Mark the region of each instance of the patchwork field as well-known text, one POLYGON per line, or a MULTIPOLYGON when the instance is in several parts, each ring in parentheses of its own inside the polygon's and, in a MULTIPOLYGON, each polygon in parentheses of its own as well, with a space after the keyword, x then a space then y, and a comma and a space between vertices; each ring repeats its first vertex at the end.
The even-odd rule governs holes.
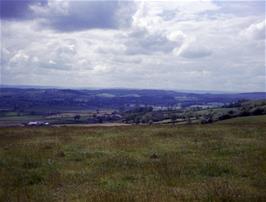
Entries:
POLYGON ((94 202, 103 201, 149 201, 156 202, 191 201, 266 201, 266 116, 249 117, 232 119, 212 124, 200 125, 175 125, 102 127, 44 127, 28 128, 20 127, 0 128, 0 201, 90 201, 94 202))

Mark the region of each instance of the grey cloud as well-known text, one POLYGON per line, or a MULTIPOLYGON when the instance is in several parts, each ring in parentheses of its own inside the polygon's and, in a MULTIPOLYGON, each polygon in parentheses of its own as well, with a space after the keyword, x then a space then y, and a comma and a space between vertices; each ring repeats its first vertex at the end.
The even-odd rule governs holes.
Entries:
POLYGON ((31 9, 30 8, 31 5, 34 5, 39 4, 39 6, 43 6, 47 4, 47 0, 0 0, 0 16, 2 19, 9 20, 14 20, 12 19, 20 20, 29 19, 33 17, 33 13, 31 9))
POLYGON ((204 48, 190 47, 192 48, 187 49, 183 51, 182 51, 180 55, 183 57, 188 58, 201 58, 210 56, 212 53, 212 51, 204 48))
POLYGON ((41 18, 40 28, 46 27, 61 32, 70 32, 91 29, 115 29, 124 26, 128 26, 131 24, 132 16, 136 10, 135 3, 132 1, 121 1, 117 0, 111 1, 65 1, 31 0, 0 0, 0 18, 6 20, 14 20, 18 21, 27 19, 29 20, 36 19, 40 20, 41 18))
POLYGON ((73 45, 67 45, 69 44, 64 45, 62 44, 56 43, 52 45, 54 48, 54 50, 47 55, 43 57, 47 59, 46 60, 42 60, 42 63, 39 65, 44 68, 48 68, 62 70, 69 70, 73 68, 73 66, 74 58, 77 52, 75 46, 73 45))
MULTIPOLYGON (((249 16, 264 15, 265 17, 265 1, 261 0, 257 0, 253 1, 249 0, 242 1, 244 0, 230 1, 230 3, 227 1, 216 0, 218 1, 213 1, 220 7, 219 12, 226 14, 229 14, 241 16, 249 16)), ((213 14, 216 12, 211 12, 208 14, 213 14)))
POLYGON ((180 45, 178 42, 171 41, 165 36, 161 34, 157 33, 147 33, 149 32, 144 29, 140 29, 142 30, 135 30, 132 32, 128 34, 126 43, 125 44, 127 48, 126 53, 134 55, 135 54, 150 54, 158 52, 168 53, 172 51, 175 48, 180 45))
POLYGON ((165 21, 173 20, 176 16, 176 13, 179 11, 175 10, 167 10, 163 11, 160 15, 165 21))
POLYGON ((142 59, 141 58, 137 58, 133 57, 133 58, 129 56, 130 57, 122 56, 118 56, 114 58, 114 61, 118 63, 125 64, 129 64, 127 63, 132 64, 136 65, 134 64, 140 64, 142 63, 142 59))
MULTIPOLYGON (((207 15, 192 16, 189 20, 182 22, 171 12, 168 17, 169 4, 163 2, 161 7, 167 17, 153 16, 154 9, 157 13, 158 7, 147 6, 149 16, 139 16, 137 23, 126 29, 112 30, 105 30, 118 26, 127 26, 131 18, 129 12, 131 8, 115 4, 112 8, 114 12, 103 16, 115 16, 114 18, 110 17, 111 23, 104 26, 86 23, 83 18, 88 19, 92 16, 85 14, 86 7, 78 13, 78 8, 70 7, 64 7, 69 12, 61 12, 62 10, 49 10, 48 5, 38 6, 33 7, 34 14, 37 19, 31 21, 9 20, 2 20, 2 73, 3 83, 57 85, 117 87, 200 89, 219 90, 230 89, 238 91, 258 91, 265 90, 265 45, 262 40, 263 27, 256 25, 264 20, 263 16, 244 17, 224 13, 220 9, 215 18, 211 18, 207 15), (58 32, 54 32, 40 26, 41 32, 36 25, 40 20, 45 22, 46 26, 58 32), (68 22, 67 17, 72 24, 66 29, 61 25, 68 22), (120 22, 122 16, 129 16, 128 20, 120 22), (240 36, 240 32, 244 30, 247 37, 240 36), (88 30, 99 27, 104 29, 88 30), (72 32, 77 30, 84 30, 81 32, 72 32), (114 20, 120 21, 113 24, 114 20), (52 18, 57 18, 54 22, 52 18)), ((97 18, 102 18, 96 13, 97 18)), ((94 8, 91 12, 97 12, 94 8)), ((75 6, 80 7, 81 3, 75 6)))
POLYGON ((70 1, 66 7, 65 12, 61 13, 56 12, 53 8, 46 7, 47 11, 42 17, 44 21, 41 24, 61 32, 68 32, 84 30, 89 29, 115 29, 121 26, 125 26, 129 25, 131 21, 131 17, 134 11, 134 6, 133 2, 106 1, 70 1))

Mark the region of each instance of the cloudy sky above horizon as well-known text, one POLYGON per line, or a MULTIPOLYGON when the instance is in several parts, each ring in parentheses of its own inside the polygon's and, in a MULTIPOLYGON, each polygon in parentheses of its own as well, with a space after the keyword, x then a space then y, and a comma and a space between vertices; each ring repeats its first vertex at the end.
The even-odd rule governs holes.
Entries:
POLYGON ((68 87, 133 88, 146 88, 196 90, 241 91, 265 91, 265 25, 265 1, 214 1, 210 0, 200 1, 121 1, 35 0, 1 0, 1 83, 17 85, 38 85, 68 87))

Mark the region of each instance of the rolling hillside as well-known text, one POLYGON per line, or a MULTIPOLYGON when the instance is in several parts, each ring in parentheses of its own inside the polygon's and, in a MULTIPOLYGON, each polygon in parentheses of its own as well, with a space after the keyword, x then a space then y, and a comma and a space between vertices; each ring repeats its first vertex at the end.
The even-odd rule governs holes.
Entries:
POLYGON ((213 103, 218 104, 230 103, 242 99, 254 100, 259 99, 266 99, 266 93, 219 94, 201 94, 160 90, 138 90, 116 89, 88 90, 58 89, 43 89, 25 88, 27 89, 19 88, 1 88, 0 95, 0 109, 11 109, 31 111, 52 111, 84 109, 106 108, 117 109, 124 107, 141 105, 162 106, 180 106, 201 105, 213 103))
POLYGON ((265 171, 266 159, 266 116, 257 116, 232 119, 209 125, 157 126, 139 126, 111 127, 107 128, 99 127, 88 128, 84 127, 32 128, 1 128, 0 133, 0 201, 90 201, 94 202, 103 201, 150 201, 154 202, 189 201, 265 201, 266 175, 265 171))

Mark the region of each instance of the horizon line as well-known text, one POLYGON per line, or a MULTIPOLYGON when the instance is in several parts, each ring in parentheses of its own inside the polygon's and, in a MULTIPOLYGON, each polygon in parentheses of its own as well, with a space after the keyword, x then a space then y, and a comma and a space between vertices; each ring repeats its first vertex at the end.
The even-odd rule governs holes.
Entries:
POLYGON ((171 91, 189 93, 203 94, 201 93, 209 94, 207 93, 213 94, 217 94, 222 93, 228 94, 251 93, 266 93, 266 89, 265 91, 232 91, 212 90, 204 90, 196 89, 198 90, 188 89, 176 89, 156 88, 144 88, 120 87, 80 87, 60 86, 38 85, 34 85, 28 84, 30 85, 6 84, 0 84, 0 88, 11 88, 30 89, 52 89, 71 90, 152 90, 171 91))

